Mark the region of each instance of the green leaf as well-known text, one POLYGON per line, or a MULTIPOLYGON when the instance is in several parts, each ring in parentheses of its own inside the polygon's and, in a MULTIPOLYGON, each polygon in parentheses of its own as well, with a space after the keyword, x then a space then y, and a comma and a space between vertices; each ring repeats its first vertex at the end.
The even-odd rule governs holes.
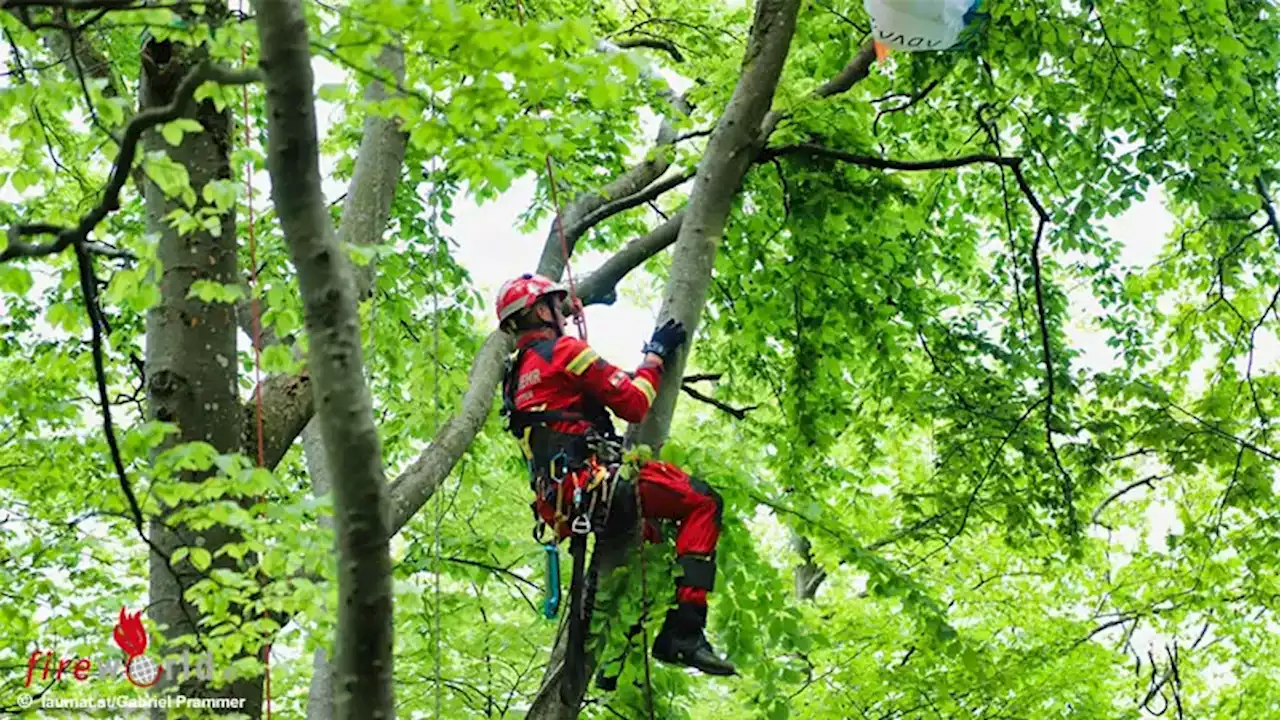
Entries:
POLYGON ((225 284, 207 280, 197 280, 192 283, 186 298, 197 298, 204 302, 211 303, 236 303, 246 295, 243 287, 238 284, 225 284))
POLYGON ((75 333, 82 329, 85 323, 81 311, 68 303, 57 303, 49 307, 46 316, 47 321, 54 327, 70 332, 75 333))
POLYGON ((34 283, 31 273, 24 268, 12 263, 0 263, 0 291, 6 292, 21 296, 25 296, 34 283))
POLYGON ((293 373, 300 369, 303 364, 299 361, 295 361, 289 348, 281 344, 274 344, 263 349, 261 356, 261 362, 264 372, 271 373, 293 373))
POLYGON ((211 555, 209 551, 201 547, 190 547, 190 559, 193 566, 197 569, 201 571, 207 570, 211 563, 211 555))
POLYGON ((203 131, 203 127, 198 121, 188 118, 179 118, 161 126, 161 134, 169 145, 173 146, 177 146, 181 144, 184 134, 190 132, 198 133, 203 131))

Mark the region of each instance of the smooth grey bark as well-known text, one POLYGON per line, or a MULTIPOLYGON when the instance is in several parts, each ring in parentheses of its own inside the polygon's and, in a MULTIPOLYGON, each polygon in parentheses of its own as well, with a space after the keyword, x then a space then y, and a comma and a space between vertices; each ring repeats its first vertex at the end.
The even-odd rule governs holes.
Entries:
MULTIPOLYGON (((379 242, 388 224, 395 191, 406 152, 407 138, 398 119, 369 114, 364 121, 362 139, 344 203, 339 234, 340 242, 354 244, 371 244, 379 242)), ((324 649, 318 647, 313 656, 313 672, 308 696, 307 715, 308 720, 331 720, 334 716, 332 663, 324 649)), ((302 432, 303 453, 315 497, 322 497, 331 490, 332 478, 318 424, 313 418, 302 432)), ((387 72, 398 83, 404 82, 404 52, 398 47, 386 46, 375 62, 377 69, 387 72)), ((366 297, 373 291, 374 269, 373 264, 357 270, 355 279, 358 297, 366 297)), ((373 82, 366 89, 364 96, 365 103, 377 103, 390 97, 391 93, 381 82, 373 82)), ((322 518, 321 524, 332 527, 329 518, 322 518)))
MULTIPOLYGON (((240 449, 242 414, 237 392, 236 325, 233 308, 223 303, 206 303, 187 295, 194 281, 235 282, 237 273, 235 215, 223 215, 220 234, 199 231, 180 236, 165 219, 180 201, 167 197, 152 181, 143 182, 148 231, 159 237, 157 254, 165 269, 159 280, 161 301, 147 313, 145 347, 148 413, 152 419, 176 424, 180 431, 164 446, 200 440, 225 453, 240 449)), ((184 134, 181 144, 172 148, 154 130, 143 136, 144 151, 162 151, 186 169, 198 199, 205 183, 231 178, 229 155, 230 111, 218 111, 211 101, 193 103, 185 116, 199 121, 204 131, 184 134)), ((203 575, 186 561, 172 567, 154 551, 149 556, 149 617, 159 626, 165 647, 180 635, 208 632, 199 626, 200 612, 182 598, 183 591, 203 575)), ((180 81, 207 55, 203 49, 152 40, 143 46, 139 102, 143 109, 169 104, 180 81)), ((166 556, 182 546, 202 546, 211 551, 240 538, 227 527, 216 526, 197 532, 167 521, 177 508, 164 508, 149 524, 150 539, 166 556)), ((261 713, 262 678, 245 678, 217 690, 192 677, 182 681, 162 675, 158 688, 194 697, 244 697, 246 712, 255 719, 261 713)), ((185 472, 180 480, 197 483, 209 473, 185 472)), ((235 560, 225 556, 213 560, 213 567, 235 567, 235 560)), ((219 22, 217 8, 210 8, 210 22, 219 22)), ((164 710, 155 710, 152 717, 164 717, 164 710)))
POLYGON ((658 253, 664 250, 676 241, 685 211, 681 209, 661 225, 648 233, 629 242, 597 269, 577 282, 577 293, 583 305, 598 304, 611 304, 616 301, 616 285, 630 272, 658 253))
POLYGON ((331 720, 335 715, 333 668, 323 648, 317 648, 313 656, 313 674, 307 697, 306 716, 307 720, 331 720))
MULTIPOLYGON (((691 337, 698 328, 712 274, 716 252, 725 223, 746 172, 768 135, 761 126, 770 107, 794 32, 799 0, 761 0, 757 5, 742 72, 730 100, 710 138, 698 170, 694 187, 675 246, 671 272, 659 321, 674 318, 685 324, 691 337)), ((681 384, 663 383, 647 416, 634 434, 634 441, 658 448, 667 436, 681 384)), ((688 354, 687 347, 672 358, 663 374, 668 377, 682 378, 688 354)))
POLYGON ((268 167, 272 181, 272 197, 298 277, 310 347, 309 361, 316 415, 332 475, 339 592, 338 625, 335 647, 335 706, 337 718, 386 719, 395 717, 393 690, 393 603, 389 538, 386 525, 386 484, 370 394, 364 377, 355 274, 331 226, 322 190, 314 99, 314 78, 310 62, 307 24, 299 0, 263 0, 256 5, 268 114, 268 167))
MULTIPOLYGON (((699 167, 691 196, 679 226, 671 273, 660 321, 673 317, 683 322, 692 333, 697 327, 710 281, 717 244, 741 182, 763 142, 762 123, 772 103, 794 31, 800 0, 759 0, 756 10, 738 83, 711 136, 699 167)), ((559 693, 567 632, 560 632, 548 667, 526 719, 531 720, 572 720, 580 713, 581 696, 569 705, 563 702, 559 693)), ((663 382, 657 399, 635 436, 656 449, 666 439, 680 386, 680 382, 663 382)), ((667 378, 681 378, 684 370, 686 350, 671 360, 663 374, 667 378)), ((623 550, 615 548, 602 561, 602 574, 620 563, 623 550)), ((597 658, 587 652, 585 677, 593 677, 597 658)))
MULTIPOLYGON (((283 458, 294 440, 301 433, 312 414, 314 406, 311 385, 311 375, 307 369, 296 375, 275 375, 262 380, 262 402, 265 468, 275 468, 283 458)), ((252 459, 257 457, 256 405, 251 401, 240 410, 244 419, 241 426, 241 452, 252 459)))
MULTIPOLYGON (((333 667, 323 646, 315 650, 313 657, 313 671, 307 699, 306 716, 308 720, 331 720, 335 716, 333 667)), ((304 451, 304 459, 311 482, 313 495, 318 498, 330 493, 332 475, 317 422, 313 420, 304 430, 301 437, 304 451)), ((326 516, 319 519, 321 527, 332 528, 332 520, 326 516)))

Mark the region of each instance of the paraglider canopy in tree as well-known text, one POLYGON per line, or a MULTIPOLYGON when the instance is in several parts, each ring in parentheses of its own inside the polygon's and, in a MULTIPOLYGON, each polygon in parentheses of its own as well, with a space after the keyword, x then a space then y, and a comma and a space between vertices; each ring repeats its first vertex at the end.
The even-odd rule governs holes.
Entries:
POLYGON ((891 49, 911 52, 924 51, 939 51, 965 45, 984 16, 979 13, 982 0, 864 0, 864 6, 871 19, 878 58, 882 60, 891 49))

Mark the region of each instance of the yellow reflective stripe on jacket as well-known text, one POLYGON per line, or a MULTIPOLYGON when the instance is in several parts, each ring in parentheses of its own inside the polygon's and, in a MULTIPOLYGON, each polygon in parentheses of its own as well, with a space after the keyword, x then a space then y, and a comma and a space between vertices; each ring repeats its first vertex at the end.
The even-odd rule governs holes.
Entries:
POLYGON ((567 372, 576 375, 580 375, 587 370, 590 366, 599 356, 592 348, 586 348, 566 366, 567 372))
POLYGON ((647 379, 641 377, 633 380, 633 385, 637 387, 646 397, 650 404, 652 403, 656 396, 656 391, 647 379))

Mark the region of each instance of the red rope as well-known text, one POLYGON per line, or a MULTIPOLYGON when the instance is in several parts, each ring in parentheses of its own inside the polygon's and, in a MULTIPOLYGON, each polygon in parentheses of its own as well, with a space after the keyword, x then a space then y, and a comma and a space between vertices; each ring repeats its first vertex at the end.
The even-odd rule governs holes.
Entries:
POLYGON ((571 300, 574 312, 573 318, 578 331, 579 336, 583 342, 587 342, 587 331, 585 313, 580 300, 576 292, 576 286, 572 272, 569 257, 570 253, 563 225, 563 214, 558 200, 557 187, 550 154, 545 155, 545 161, 550 195, 556 211, 555 222, 561 246, 566 275, 568 279, 571 300))
MULTIPOLYGON (((562 251, 565 271, 569 285, 570 297, 574 313, 573 318, 580 338, 583 342, 587 342, 587 330, 585 312, 577 293, 569 258, 570 254, 563 226, 563 214, 558 198, 556 181, 550 155, 548 152, 545 156, 545 165, 551 199, 556 212, 555 221, 562 251)), ((523 27, 526 21, 524 5, 522 0, 515 0, 519 23, 523 27)), ((536 107, 540 115, 543 109, 539 102, 536 107)))
MULTIPOLYGON (((250 159, 245 166, 246 199, 251 270, 251 308, 254 357, 255 403, 257 452, 257 467, 265 467, 264 415, 262 396, 261 369, 261 327, 257 272, 255 218, 253 206, 252 163, 250 159)), ((271 719, 271 688, 270 655, 272 645, 269 641, 264 648, 264 683, 266 718, 271 719)), ((246 149, 250 146, 252 139, 248 85, 243 87, 243 106, 246 149)), ((242 66, 247 64, 247 48, 242 45, 242 66)), ((260 496, 259 503, 263 503, 265 499, 260 496)))

